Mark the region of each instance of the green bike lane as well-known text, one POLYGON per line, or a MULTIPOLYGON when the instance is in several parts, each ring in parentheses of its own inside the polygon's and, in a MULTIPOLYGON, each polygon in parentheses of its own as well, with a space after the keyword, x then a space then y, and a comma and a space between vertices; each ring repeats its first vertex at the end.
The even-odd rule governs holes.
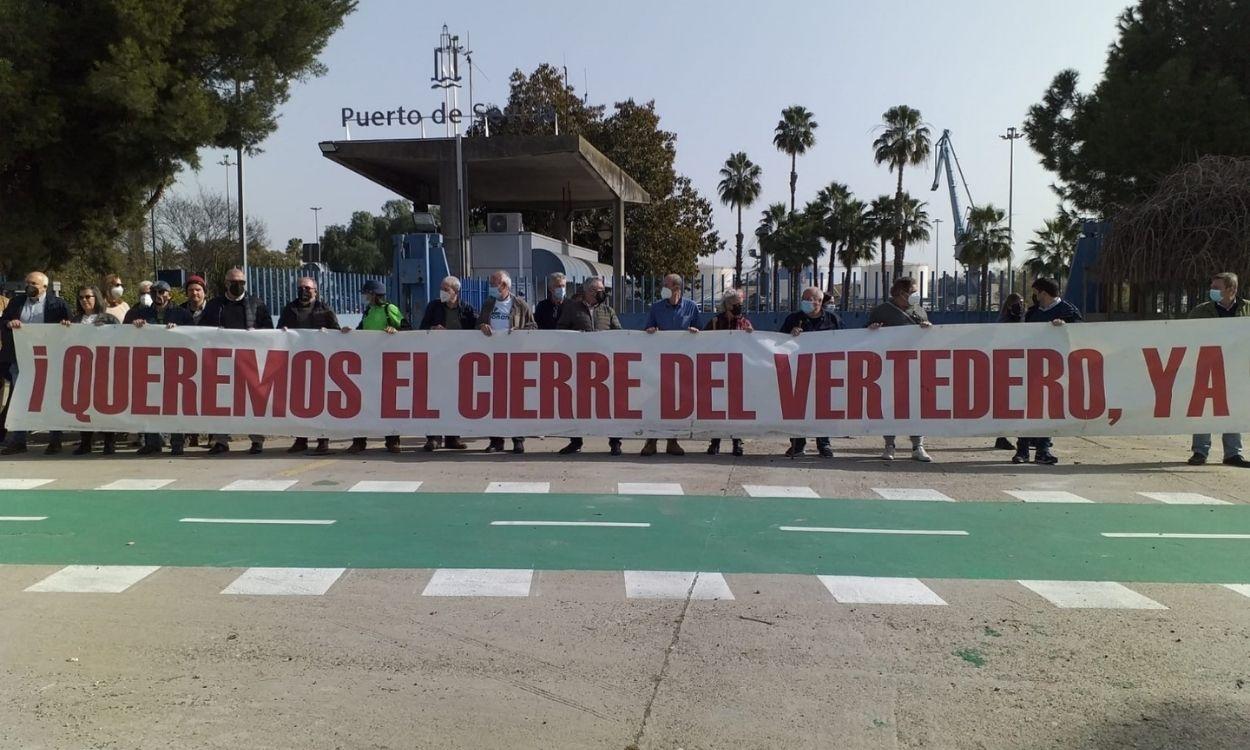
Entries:
POLYGON ((1135 504, 1043 504, 623 495, 169 491, 135 492, 33 490, 0 496, 0 517, 46 517, 40 521, 0 521, 0 564, 209 566, 218 567, 483 568, 604 571, 663 570, 988 579, 1104 580, 1173 583, 1244 583, 1250 581, 1250 506, 1162 506, 1135 504), (1107 538, 1102 533, 1243 535, 1247 538, 1107 538), (625 526, 492 526, 492 522, 629 523, 625 526), (832 532, 786 531, 782 527, 838 529, 832 532), (221 519, 270 523, 219 523, 221 519), (272 523, 315 520, 317 524, 272 523))

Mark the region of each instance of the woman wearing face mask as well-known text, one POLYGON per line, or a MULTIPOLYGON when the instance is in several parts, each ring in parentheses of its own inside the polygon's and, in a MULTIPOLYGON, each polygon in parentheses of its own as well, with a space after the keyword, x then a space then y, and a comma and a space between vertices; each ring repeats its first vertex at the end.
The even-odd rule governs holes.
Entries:
MULTIPOLYGON (((1003 303, 997 322, 1002 323, 1016 323, 1023 322, 1025 311, 1022 295, 1013 292, 1007 296, 1003 303)), ((998 437, 993 448, 1003 450, 1015 450, 1016 446, 1013 441, 1005 437, 998 437)))
POLYGON ((130 307, 122 298, 124 289, 121 278, 116 274, 110 274, 104 278, 103 290, 105 294, 103 301, 104 311, 113 316, 119 321, 123 320, 130 307))
MULTIPOLYGON (((790 314, 781 325, 780 332, 798 336, 804 333, 831 332, 842 329, 842 323, 838 315, 834 312, 823 309, 824 292, 818 286, 806 287, 802 293, 798 311, 790 314)), ((806 447, 806 437, 791 438, 790 447, 786 450, 785 455, 792 458, 803 455, 806 447)), ((829 437, 815 437, 818 454, 823 458, 832 458, 833 454, 829 437)))
MULTIPOLYGON (((743 305, 743 295, 741 291, 736 289, 729 289, 724 292, 721 303, 721 312, 711 318, 703 330, 714 331, 726 330, 730 331, 755 332, 753 326, 744 314, 743 305)), ((736 438, 731 438, 733 456, 742 456, 744 452, 742 439, 736 438)), ((710 441, 707 451, 708 455, 716 455, 720 453, 721 438, 715 438, 710 441)))
MULTIPOLYGON (((115 325, 121 322, 118 318, 103 309, 104 297, 96 287, 84 286, 77 289, 76 306, 72 320, 63 320, 60 324, 67 327, 74 324, 99 326, 106 325, 115 325)), ((74 455, 86 455, 92 452, 95 432, 80 432, 80 443, 73 452, 74 455)), ((116 433, 103 433, 103 454, 108 455, 115 453, 116 433)))
MULTIPOLYGON (((932 327, 921 304, 921 296, 916 282, 911 277, 901 277, 894 281, 890 288, 891 299, 873 310, 869 317, 867 329, 876 331, 883 327, 916 325, 922 328, 932 327)), ((922 436, 911 436, 913 461, 930 462, 931 458, 925 449, 922 436)), ((881 458, 887 461, 893 460, 895 456, 895 436, 888 435, 884 437, 885 445, 881 458)))

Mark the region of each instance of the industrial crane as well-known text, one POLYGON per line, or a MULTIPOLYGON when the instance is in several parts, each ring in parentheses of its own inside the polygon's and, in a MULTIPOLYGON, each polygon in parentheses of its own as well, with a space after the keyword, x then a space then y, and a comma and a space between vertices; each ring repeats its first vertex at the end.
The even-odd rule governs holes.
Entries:
POLYGON ((952 168, 952 161, 958 173, 970 206, 974 204, 951 140, 949 129, 945 129, 936 144, 937 156, 934 180, 931 187, 932 192, 938 190, 944 168, 951 202, 954 228, 954 258, 962 263, 962 257, 966 227, 966 216, 960 207, 957 189, 952 168))

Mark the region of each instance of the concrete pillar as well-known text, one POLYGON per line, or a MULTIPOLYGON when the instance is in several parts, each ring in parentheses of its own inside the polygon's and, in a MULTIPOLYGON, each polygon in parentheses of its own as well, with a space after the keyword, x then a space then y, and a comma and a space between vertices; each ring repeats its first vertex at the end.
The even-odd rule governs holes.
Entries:
POLYGON ((471 270, 466 267, 467 249, 465 240, 461 235, 461 223, 459 206, 457 165, 454 141, 446 141, 440 150, 439 171, 439 201, 445 252, 453 275, 466 276, 471 270))
POLYGON ((618 195, 614 203, 613 210, 613 271, 614 275, 613 284, 613 306, 619 312, 624 309, 626 289, 625 280, 625 203, 618 195))

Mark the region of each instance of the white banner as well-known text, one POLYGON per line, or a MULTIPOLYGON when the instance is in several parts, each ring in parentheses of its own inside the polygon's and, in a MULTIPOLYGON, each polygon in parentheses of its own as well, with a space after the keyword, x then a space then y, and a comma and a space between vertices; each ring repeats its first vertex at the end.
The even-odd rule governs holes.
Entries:
POLYGON ((807 333, 797 337, 772 333, 715 332, 685 333, 523 331, 488 337, 476 331, 401 332, 239 331, 198 328, 31 325, 14 332, 20 371, 8 422, 14 429, 261 434, 340 438, 386 435, 692 437, 899 435, 958 436, 1126 435, 1240 432, 1250 427, 1250 319, 1124 323, 958 325, 807 333))

